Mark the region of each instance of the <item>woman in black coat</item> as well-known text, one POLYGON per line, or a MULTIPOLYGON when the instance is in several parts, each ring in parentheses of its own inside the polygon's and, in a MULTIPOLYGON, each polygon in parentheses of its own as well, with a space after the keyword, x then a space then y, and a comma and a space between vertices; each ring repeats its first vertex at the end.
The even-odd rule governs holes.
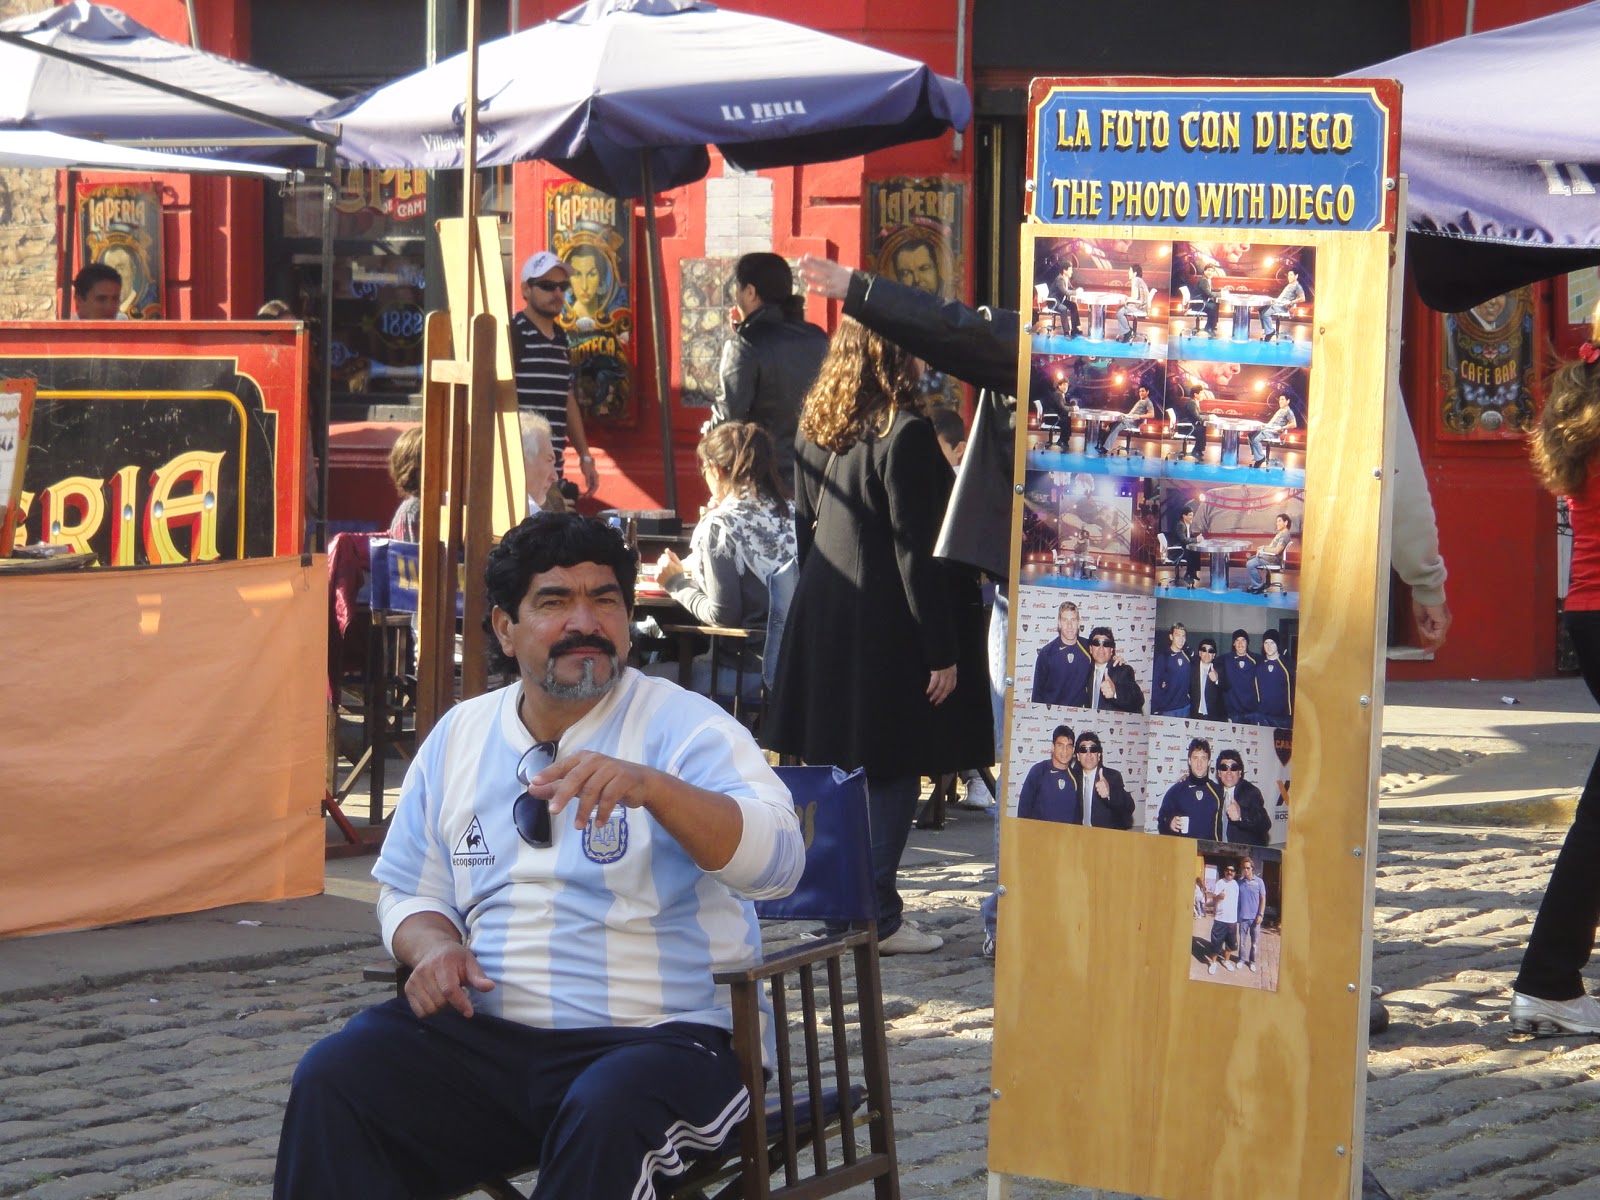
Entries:
POLYGON ((776 679, 763 727, 764 745, 807 762, 867 770, 880 934, 883 952, 922 952, 937 948, 941 939, 904 924, 895 878, 915 812, 922 775, 952 772, 995 760, 984 641, 985 619, 976 575, 932 557, 954 477, 922 408, 917 360, 849 318, 840 326, 802 413, 796 463, 796 527, 801 571, 784 632, 776 679))

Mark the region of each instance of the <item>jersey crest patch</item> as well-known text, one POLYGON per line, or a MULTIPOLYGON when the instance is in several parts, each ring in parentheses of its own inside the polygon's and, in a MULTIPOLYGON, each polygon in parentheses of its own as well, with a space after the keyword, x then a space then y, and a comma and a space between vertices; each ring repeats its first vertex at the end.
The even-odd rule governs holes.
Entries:
POLYGON ((626 809, 620 806, 611 813, 607 824, 599 825, 592 818, 582 831, 582 852, 589 860, 602 865, 613 863, 621 859, 627 851, 629 838, 626 809))

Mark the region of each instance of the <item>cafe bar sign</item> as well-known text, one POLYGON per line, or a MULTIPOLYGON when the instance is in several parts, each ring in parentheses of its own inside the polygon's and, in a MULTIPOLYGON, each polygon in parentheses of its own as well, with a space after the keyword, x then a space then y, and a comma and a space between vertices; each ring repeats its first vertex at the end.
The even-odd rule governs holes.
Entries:
POLYGON ((16 546, 45 542, 95 554, 100 566, 168 565, 299 553, 303 538, 307 340, 303 325, 280 322, 110 322, 79 326, 73 322, 19 323, 0 329, 0 378, 30 380, 36 388, 32 433, 12 536, 16 546))
POLYGON ((1362 81, 1354 87, 1305 86, 1304 81, 1269 79, 1234 88, 1211 81, 1190 87, 1168 80, 1135 80, 1062 86, 1035 81, 1029 206, 1035 218, 1046 223, 1321 230, 1351 232, 1393 227, 1396 183, 1383 172, 1399 128, 1392 118, 1399 94, 1393 81, 1362 81))

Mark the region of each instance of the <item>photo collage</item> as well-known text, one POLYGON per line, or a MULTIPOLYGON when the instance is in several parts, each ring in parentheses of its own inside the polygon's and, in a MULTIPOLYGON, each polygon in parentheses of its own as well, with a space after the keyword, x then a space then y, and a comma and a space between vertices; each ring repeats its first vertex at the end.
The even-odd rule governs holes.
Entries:
POLYGON ((1191 978, 1276 991, 1282 846, 1287 841, 1306 460, 1316 414, 1309 412, 1315 261, 1310 245, 1106 240, 1041 236, 1033 242, 1034 284, 1019 593, 1012 621, 1016 641, 1015 700, 1005 787, 1007 809, 1017 817, 1188 839, 1196 842, 1195 941, 1191 978))

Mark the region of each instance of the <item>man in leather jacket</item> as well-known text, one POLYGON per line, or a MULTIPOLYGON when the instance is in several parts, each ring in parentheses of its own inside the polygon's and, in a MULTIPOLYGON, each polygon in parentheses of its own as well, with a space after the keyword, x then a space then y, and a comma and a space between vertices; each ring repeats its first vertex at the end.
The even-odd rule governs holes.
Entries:
POLYGON ((719 371, 719 395, 713 405, 713 425, 745 420, 762 426, 771 437, 780 474, 792 490, 796 432, 802 403, 817 375, 830 341, 825 331, 802 318, 803 299, 793 292, 793 278, 788 263, 777 254, 763 252, 743 255, 735 268, 735 306, 741 316, 733 336, 725 343, 719 371))

